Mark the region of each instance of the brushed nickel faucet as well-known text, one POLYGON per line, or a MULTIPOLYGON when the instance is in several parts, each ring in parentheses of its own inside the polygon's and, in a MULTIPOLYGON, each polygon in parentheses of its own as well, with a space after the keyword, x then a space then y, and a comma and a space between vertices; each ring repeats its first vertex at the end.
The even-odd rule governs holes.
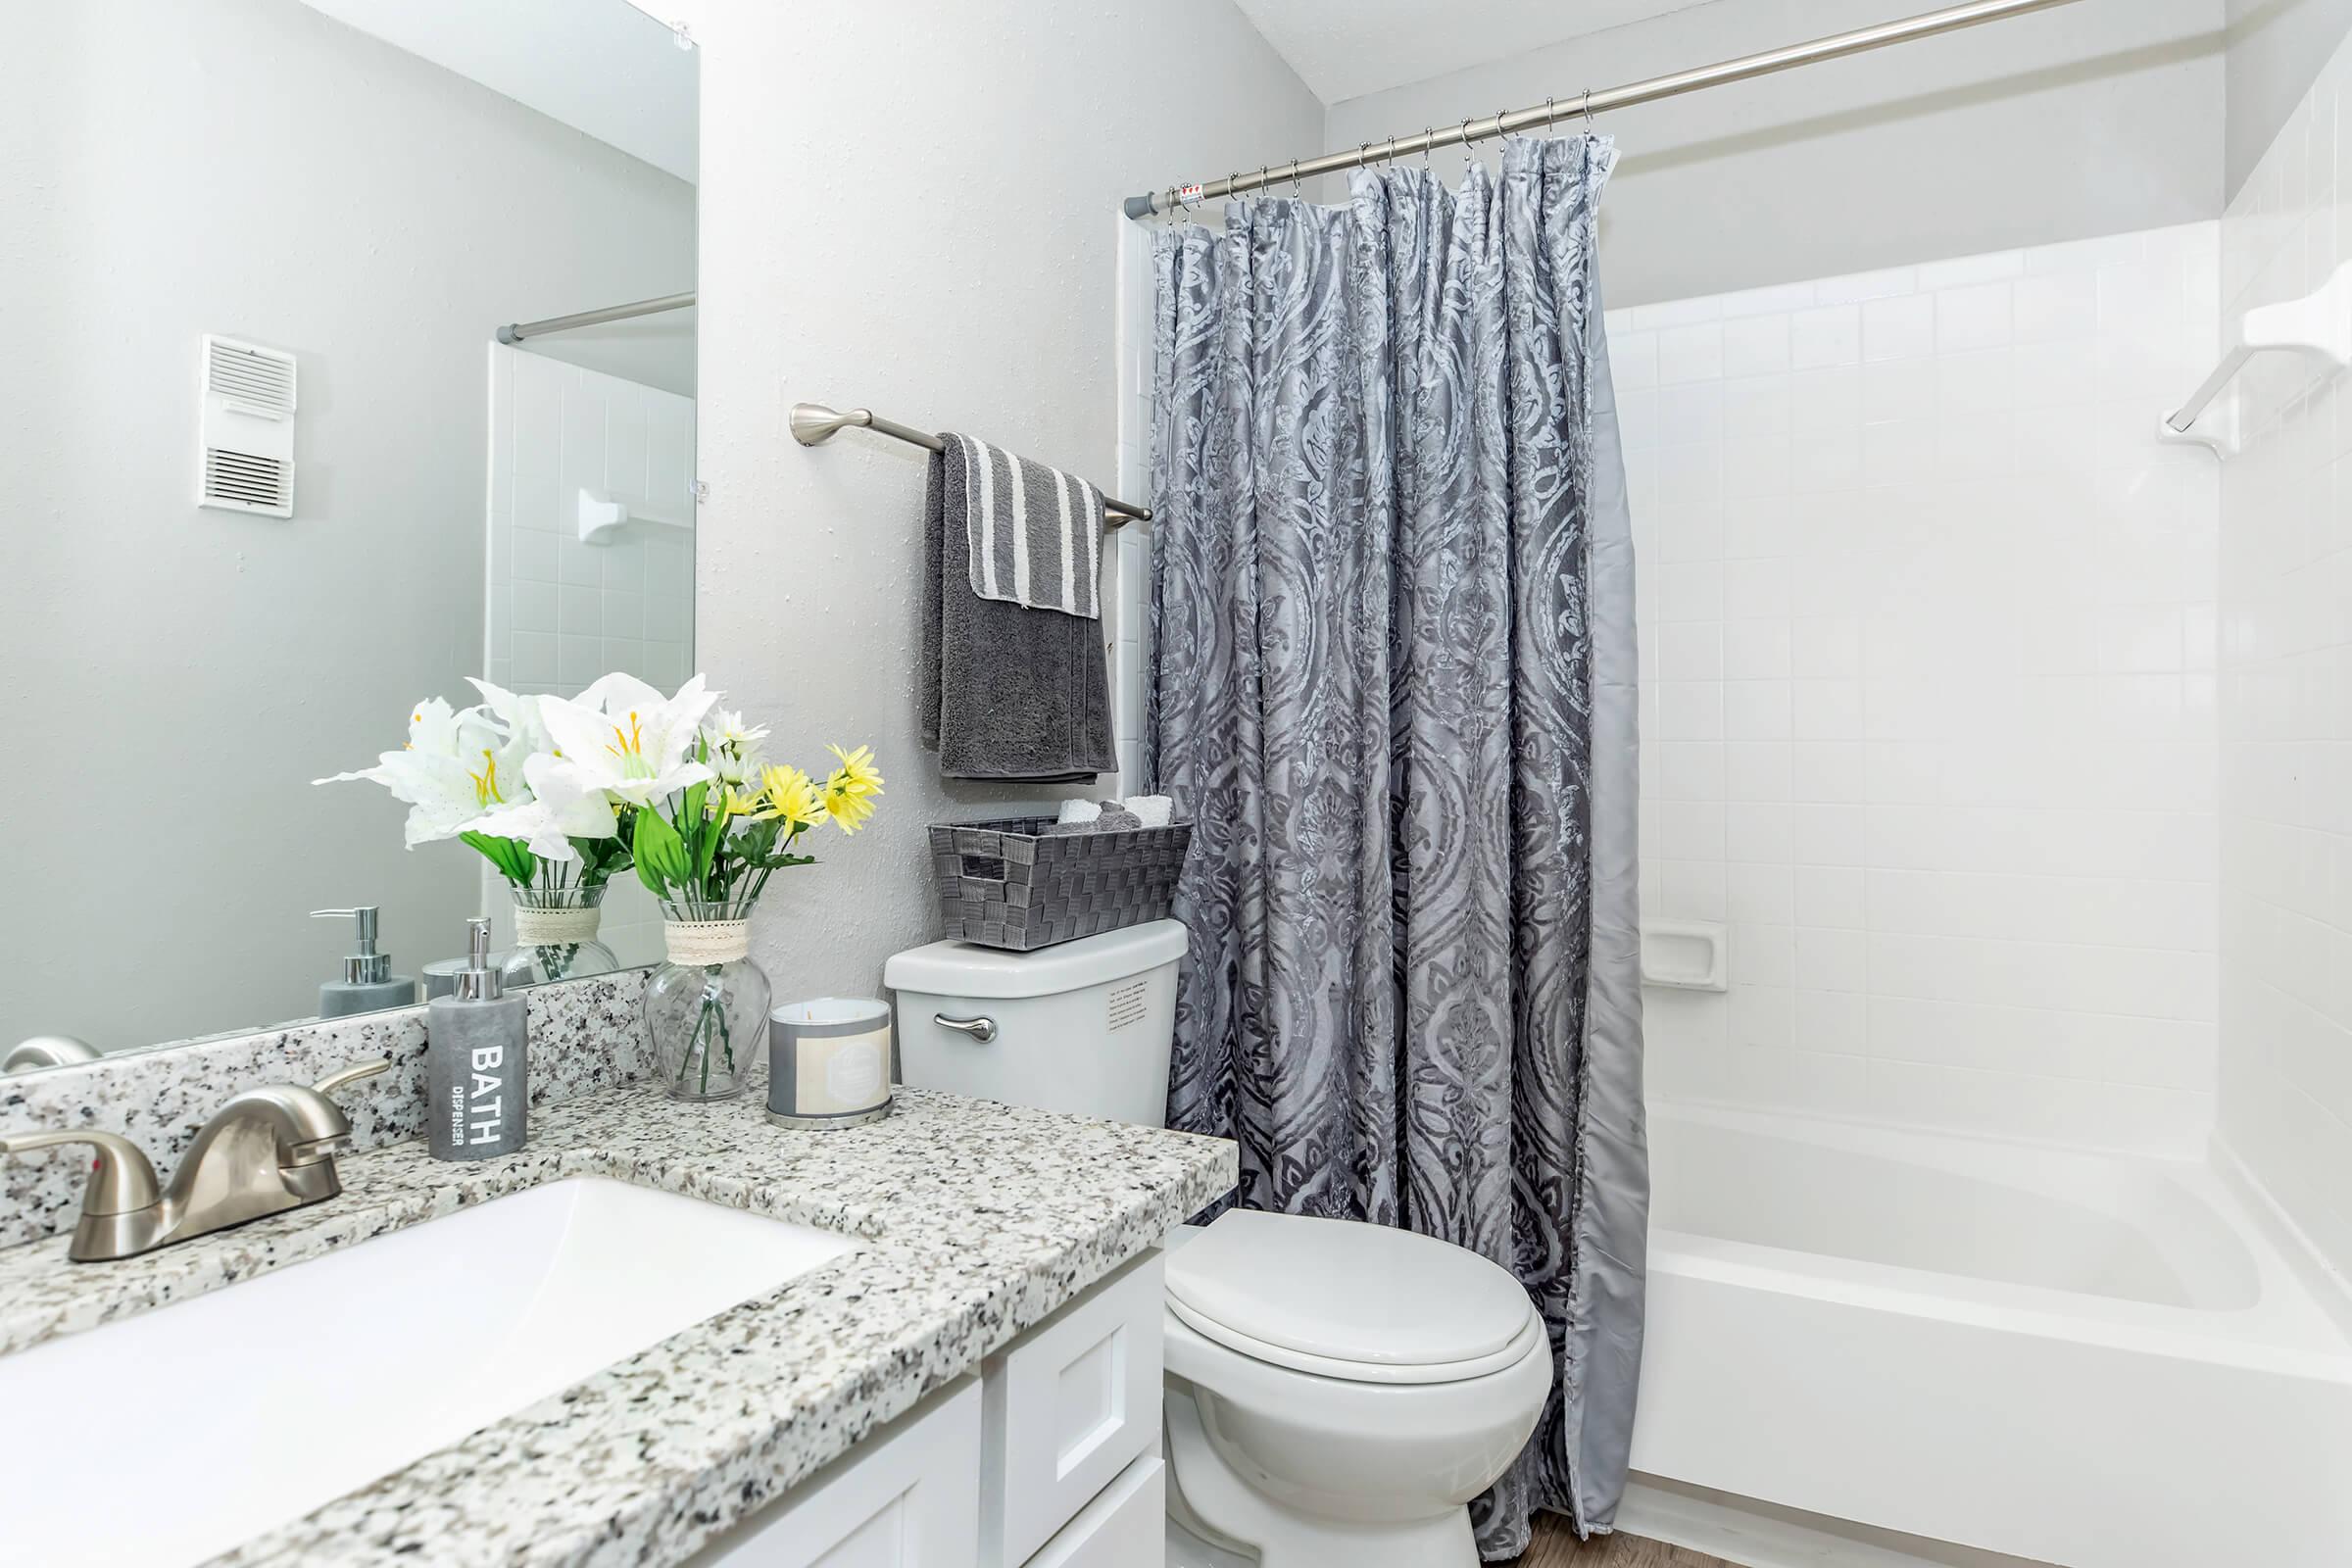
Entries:
POLYGON ((86 1042, 74 1037, 60 1035, 29 1036, 0 1054, 0 1073, 91 1061, 97 1059, 101 1054, 86 1042))
POLYGON ((376 1059, 351 1064, 313 1085, 274 1083, 238 1092, 205 1124, 180 1161, 168 1190, 160 1193, 153 1166, 137 1146, 115 1134, 91 1129, 0 1136, 0 1155, 76 1144, 91 1146, 97 1153, 68 1257, 78 1262, 120 1259, 337 1196, 342 1190, 333 1157, 349 1149, 350 1124, 330 1095, 353 1082, 389 1070, 389 1059, 376 1059))

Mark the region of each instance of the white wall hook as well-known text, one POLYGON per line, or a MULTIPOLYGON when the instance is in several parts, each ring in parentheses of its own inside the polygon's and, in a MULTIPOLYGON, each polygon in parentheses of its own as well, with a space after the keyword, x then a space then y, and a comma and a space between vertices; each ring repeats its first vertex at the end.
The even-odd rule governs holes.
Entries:
POLYGON ((2338 267, 2323 286, 2309 296, 2249 310, 2244 317, 2240 339, 2181 408, 2160 420, 2159 440, 2203 444, 2222 456, 2234 455, 2239 445, 2234 405, 2215 428, 2199 431, 2200 417, 2254 355, 2269 352, 2293 352, 2315 358, 2337 371, 2352 364, 2352 261, 2338 267))

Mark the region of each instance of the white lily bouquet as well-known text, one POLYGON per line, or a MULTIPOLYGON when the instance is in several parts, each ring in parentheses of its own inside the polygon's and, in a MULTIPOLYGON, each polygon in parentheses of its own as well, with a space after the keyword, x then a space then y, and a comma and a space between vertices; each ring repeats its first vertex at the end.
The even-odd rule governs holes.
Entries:
POLYGON ((316 781, 371 780, 408 805, 407 846, 457 838, 482 855, 515 890, 518 949, 503 967, 519 982, 590 973, 564 951, 594 944, 610 969, 612 956, 593 942, 597 908, 610 879, 630 866, 662 906, 669 961, 649 981, 645 1012, 673 1093, 689 1099, 739 1094, 766 1020, 768 982, 748 956, 748 918, 774 871, 815 861, 796 849, 804 834, 826 822, 853 833, 871 815, 883 783, 868 747, 831 749, 837 763, 821 778, 764 758, 765 729, 722 710, 699 673, 669 698, 633 676, 616 672, 599 678, 574 699, 514 694, 476 678, 482 704, 462 710, 433 698, 413 709, 408 745, 380 756, 376 766, 316 781))
MULTIPOLYGON (((477 678, 470 681, 485 701, 459 710, 442 698, 427 698, 412 710, 408 741, 400 751, 382 753, 375 766, 314 781, 320 784, 365 780, 378 783, 411 808, 404 830, 407 847, 458 838, 478 851, 517 889, 576 885, 601 886, 632 862, 624 821, 606 793, 575 768, 564 766, 542 707, 562 700, 515 694, 477 678)), ((628 678, 609 675, 597 684, 628 678)))

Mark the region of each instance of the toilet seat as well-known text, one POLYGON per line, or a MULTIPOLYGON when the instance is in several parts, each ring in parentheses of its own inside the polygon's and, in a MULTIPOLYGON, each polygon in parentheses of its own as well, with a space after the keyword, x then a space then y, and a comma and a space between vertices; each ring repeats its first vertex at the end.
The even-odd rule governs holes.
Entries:
POLYGON ((1233 1209, 1171 1254, 1166 1274, 1170 1314, 1205 1338, 1256 1362, 1351 1382, 1412 1386, 1462 1382, 1515 1365, 1545 1338, 1544 1326, 1523 1287, 1507 1271, 1484 1257, 1438 1239, 1374 1224, 1233 1209))
POLYGON ((1348 1382, 1404 1385, 1430 1385, 1467 1381, 1508 1368, 1527 1356, 1544 1337, 1543 1325, 1531 1306, 1520 1333, 1498 1349, 1468 1360, 1401 1365, 1354 1361, 1317 1355, 1254 1338, 1209 1318, 1170 1297, 1167 1302, 1169 1313, 1209 1341, 1264 1364, 1348 1382))

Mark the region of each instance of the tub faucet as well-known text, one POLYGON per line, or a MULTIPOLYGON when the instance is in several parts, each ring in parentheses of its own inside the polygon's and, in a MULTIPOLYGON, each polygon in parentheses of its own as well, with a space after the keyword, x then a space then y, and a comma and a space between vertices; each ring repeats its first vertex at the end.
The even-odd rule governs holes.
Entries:
POLYGON ((77 1262, 119 1259, 333 1197, 342 1192, 333 1157, 349 1148, 350 1124, 330 1096, 338 1089, 390 1068, 388 1059, 356 1062, 311 1086, 279 1082, 237 1093, 203 1126, 178 1165, 168 1190, 159 1193, 154 1168, 137 1146, 115 1134, 91 1129, 0 1136, 0 1155, 74 1144, 89 1145, 97 1153, 68 1256, 77 1262))

